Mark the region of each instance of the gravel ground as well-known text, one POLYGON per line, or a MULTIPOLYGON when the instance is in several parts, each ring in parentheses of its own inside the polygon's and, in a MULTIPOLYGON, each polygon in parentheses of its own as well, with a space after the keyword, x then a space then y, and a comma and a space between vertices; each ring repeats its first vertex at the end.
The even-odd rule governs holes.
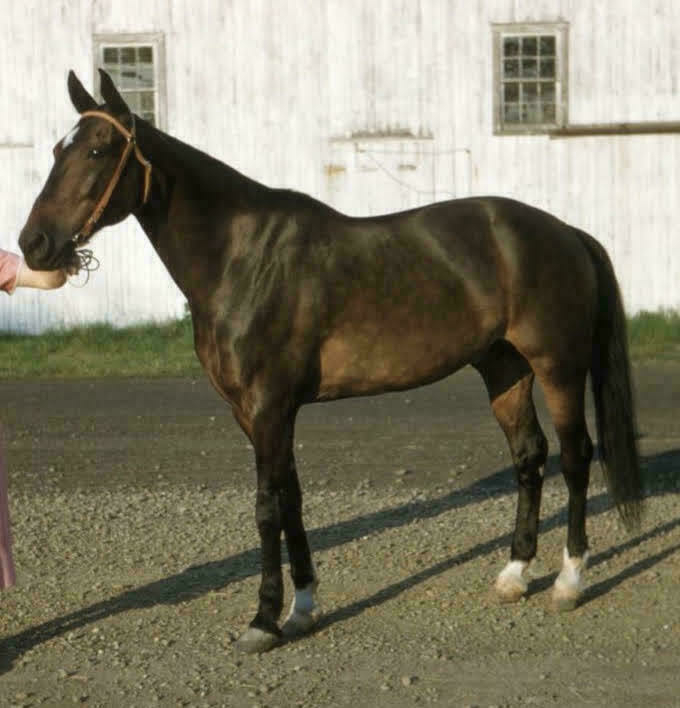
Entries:
MULTIPOLYGON (((680 364, 656 363, 636 367, 641 437, 649 496, 643 528, 631 536, 622 529, 596 472, 590 494, 589 534, 593 555, 584 604, 570 614, 555 614, 550 607, 549 590, 559 568, 565 537, 565 489, 553 459, 546 479, 539 553, 528 598, 514 606, 500 606, 490 588, 507 555, 516 497, 506 448, 475 373, 466 371, 442 383, 415 392, 309 407, 300 417, 297 440, 298 463, 305 492, 305 517, 320 577, 320 598, 326 614, 316 634, 260 656, 242 656, 231 646, 254 613, 258 580, 258 549, 253 517, 254 479, 252 451, 217 397, 203 381, 4 382, 0 387, 10 410, 5 420, 19 585, 0 596, 0 705, 183 706, 512 706, 537 705, 680 706, 677 658, 680 653, 680 457, 680 364)), ((554 436, 545 425, 554 452, 554 436)))

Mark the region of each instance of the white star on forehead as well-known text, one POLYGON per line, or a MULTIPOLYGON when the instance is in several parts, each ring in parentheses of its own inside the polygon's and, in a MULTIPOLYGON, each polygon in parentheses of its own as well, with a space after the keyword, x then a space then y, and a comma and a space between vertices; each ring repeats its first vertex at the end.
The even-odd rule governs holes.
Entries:
POLYGON ((74 140, 77 133, 79 129, 79 126, 75 126, 62 140, 62 146, 65 150, 74 140))

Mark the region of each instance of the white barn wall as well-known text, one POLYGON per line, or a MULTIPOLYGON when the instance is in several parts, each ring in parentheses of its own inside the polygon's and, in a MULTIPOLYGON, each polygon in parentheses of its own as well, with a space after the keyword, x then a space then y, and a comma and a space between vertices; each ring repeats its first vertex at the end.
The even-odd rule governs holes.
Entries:
MULTIPOLYGON (((550 140, 547 136, 493 136, 491 23, 564 21, 569 23, 569 120, 573 123, 680 120, 680 3, 669 0, 640 3, 629 0, 324 0, 162 0, 105 2, 101 0, 29 0, 22 4, 0 0, 0 98, 4 110, 0 116, 0 247, 11 248, 51 165, 51 148, 76 122, 64 84, 69 67, 91 88, 93 79, 93 38, 95 34, 162 32, 165 39, 167 130, 267 184, 303 190, 351 213, 374 213, 467 194, 503 194, 540 206, 596 235, 612 254, 628 311, 680 306, 680 251, 677 238, 680 135, 586 137, 550 140), (350 139, 364 133, 363 142, 350 139)), ((103 320, 117 325, 181 316, 183 300, 134 219, 97 235, 92 244, 102 265, 85 288, 46 293, 19 291, 0 305, 0 329, 31 331, 103 320)))

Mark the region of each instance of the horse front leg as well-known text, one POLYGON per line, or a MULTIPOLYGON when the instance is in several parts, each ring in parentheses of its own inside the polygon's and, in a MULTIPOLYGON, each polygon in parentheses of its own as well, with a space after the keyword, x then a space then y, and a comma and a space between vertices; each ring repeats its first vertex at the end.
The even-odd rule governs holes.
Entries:
POLYGON ((249 627, 237 642, 237 648, 248 653, 266 652, 281 641, 281 633, 278 623, 283 603, 283 587, 281 561, 281 539, 282 525, 281 502, 282 481, 285 476, 285 467, 292 453, 293 423, 274 411, 258 413, 252 421, 241 415, 236 416, 243 429, 250 437, 255 450, 257 479, 256 508, 256 522, 261 544, 261 579, 257 612, 249 627))
POLYGON ((237 648, 248 653, 267 651, 280 642, 282 635, 278 622, 283 607, 283 586, 281 560, 281 532, 285 531, 291 563, 291 569, 296 590, 294 601, 284 627, 285 636, 294 636, 309 631, 319 618, 314 594, 316 583, 309 548, 301 516, 301 494, 293 457, 294 413, 283 414, 279 409, 258 413, 251 426, 241 415, 236 417, 252 441, 255 449, 257 474, 256 521, 261 543, 261 580, 257 612, 248 629, 237 642, 237 648))
POLYGON ((322 613, 317 601, 318 578, 312 562, 310 550, 302 518, 302 496, 294 458, 291 453, 286 481, 283 487, 281 501, 282 521, 291 567, 291 574, 295 589, 295 595, 282 629, 285 638, 291 638, 303 635, 311 631, 319 621, 322 613))

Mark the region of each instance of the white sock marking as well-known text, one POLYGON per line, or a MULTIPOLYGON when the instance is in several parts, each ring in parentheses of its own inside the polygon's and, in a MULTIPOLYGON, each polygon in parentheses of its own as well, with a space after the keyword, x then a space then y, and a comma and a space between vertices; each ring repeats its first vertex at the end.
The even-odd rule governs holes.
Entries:
POLYGON ((309 614, 316 608, 315 593, 316 583, 313 582, 304 588, 295 590, 295 596, 291 610, 291 613, 300 613, 309 614))
POLYGON ((498 577, 499 582, 502 582, 506 580, 511 581, 519 581, 520 584, 525 582, 523 578, 523 574, 529 563, 522 561, 515 560, 509 562, 501 572, 498 577))
POLYGON ((282 629, 284 636, 293 637, 308 633, 316 625, 320 618, 322 613, 316 602, 316 591, 318 583, 315 572, 315 580, 303 588, 295 590, 295 596, 291 604, 290 610, 283 625, 282 629))
POLYGON ((582 557, 570 557, 566 546, 563 551, 563 564, 562 569, 555 582, 555 589, 559 592, 569 594, 580 593, 583 588, 583 575, 586 568, 589 556, 589 551, 585 552, 582 557))
POLYGON ((516 601, 528 590, 528 584, 523 575, 528 565, 528 562, 516 560, 510 560, 498 576, 496 582, 496 591, 504 601, 516 601))

